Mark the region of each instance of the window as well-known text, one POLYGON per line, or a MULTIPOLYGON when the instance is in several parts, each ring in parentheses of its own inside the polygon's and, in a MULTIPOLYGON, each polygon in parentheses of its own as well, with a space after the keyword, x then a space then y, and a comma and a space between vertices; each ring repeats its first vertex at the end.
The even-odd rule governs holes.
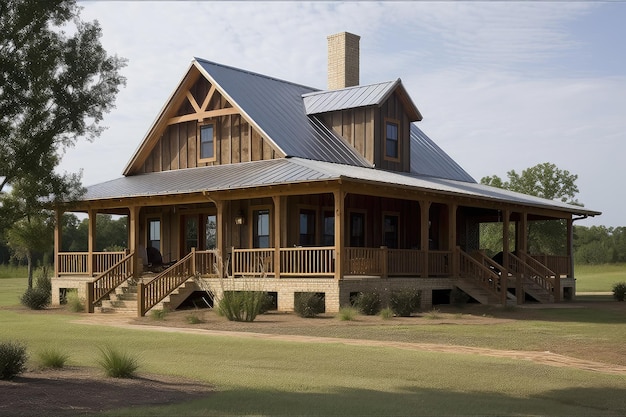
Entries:
POLYGON ((205 221, 205 249, 215 249, 217 244, 217 215, 207 215, 205 221))
POLYGON ((262 210, 255 210, 253 213, 253 248, 266 248, 270 247, 270 214, 268 209, 264 209, 262 210))
POLYGON ((147 247, 155 248, 157 251, 161 251, 160 242, 161 239, 160 234, 161 230, 160 229, 160 219, 148 219, 148 243, 147 247))
POLYGON ((397 215, 383 215, 383 242, 384 246, 395 250, 398 246, 398 224, 399 220, 397 215))
POLYGON ((300 210, 299 225, 299 245, 304 246, 315 246, 315 220, 316 214, 315 210, 305 209, 300 210))
POLYGON ((215 157, 214 126, 211 124, 200 126, 200 144, 199 149, 200 155, 199 159, 214 159, 215 157))
POLYGON ((365 247, 365 213, 352 212, 354 213, 350 213, 350 247, 365 247))
POLYGON ((322 244, 325 246, 335 246, 335 217, 333 211, 325 211, 323 215, 323 240, 322 244))
POLYGON ((192 248, 198 249, 198 218, 196 214, 192 216, 185 216, 184 225, 184 239, 185 245, 184 247, 185 251, 183 255, 190 253, 192 248))
POLYGON ((399 129, 397 123, 386 121, 386 139, 385 156, 391 158, 396 159, 399 157, 398 136, 399 129))

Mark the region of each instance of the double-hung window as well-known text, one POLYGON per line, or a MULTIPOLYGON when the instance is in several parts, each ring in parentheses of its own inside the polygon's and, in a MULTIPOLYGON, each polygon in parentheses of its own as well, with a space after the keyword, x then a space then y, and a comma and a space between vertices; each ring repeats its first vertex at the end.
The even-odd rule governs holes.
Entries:
POLYGON ((397 122, 386 121, 386 128, 385 151, 385 157, 392 159, 399 159, 399 126, 397 122))
POLYGON ((215 160, 215 147, 214 128, 214 124, 207 124, 205 125, 201 125, 199 129, 199 160, 215 160))

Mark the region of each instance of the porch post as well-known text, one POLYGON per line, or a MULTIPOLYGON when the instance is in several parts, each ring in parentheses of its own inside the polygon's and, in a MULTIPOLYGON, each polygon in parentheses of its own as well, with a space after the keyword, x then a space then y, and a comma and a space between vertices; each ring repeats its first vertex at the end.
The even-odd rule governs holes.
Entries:
MULTIPOLYGON (((506 208, 503 212, 503 256, 501 277, 502 303, 504 305, 506 305, 508 289, 508 281, 509 259, 509 251, 510 253, 509 240, 510 214, 510 210, 506 208)), ((519 303, 519 294, 517 294, 518 300, 519 303)))
POLYGON ((338 280, 342 279, 343 275, 343 266, 344 244, 345 240, 344 233, 345 228, 344 225, 344 221, 345 199, 346 193, 340 189, 333 191, 335 211, 334 231, 335 249, 335 279, 338 280))
POLYGON ((96 240, 96 234, 97 212, 93 209, 88 209, 88 248, 87 271, 89 276, 92 277, 94 272, 94 254, 96 246, 95 244, 96 240))
POLYGON ((272 196, 274 207, 274 249, 275 247, 274 256, 274 270, 275 278, 278 279, 280 278, 280 262, 281 258, 280 254, 281 242, 281 222, 282 216, 281 212, 282 204, 282 198, 279 196, 272 196))
POLYGON ((429 276, 429 214, 431 203, 430 201, 419 201, 420 209, 420 228, 421 232, 420 241, 420 246, 423 257, 421 277, 426 278, 429 276))
POLYGON ((526 261, 525 256, 527 253, 528 236, 527 238, 528 230, 528 226, 527 221, 528 215, 526 211, 520 212, 520 220, 518 223, 517 237, 516 248, 518 251, 518 257, 521 257, 524 262, 526 261))
POLYGON ((140 258, 138 253, 139 237, 139 220, 140 206, 132 206, 128 208, 130 212, 129 221, 129 245, 130 249, 133 254, 132 265, 132 274, 134 278, 138 278, 139 274, 139 270, 138 263, 140 258))
POLYGON ((455 279, 458 275, 458 256, 459 252, 456 250, 457 232, 457 225, 456 227, 457 219, 457 213, 458 205, 453 202, 448 205, 448 250, 451 251, 451 259, 450 272, 455 279))
MULTIPOLYGON (((573 219, 570 217, 567 221, 567 254, 569 261, 569 265, 568 263, 569 270, 566 275, 567 277, 572 278, 574 277, 574 269, 573 246, 573 219)), ((560 275, 560 270, 555 272, 560 275)))
MULTIPOLYGON (((63 211, 58 208, 55 212, 55 218, 54 241, 54 277, 58 277, 60 270, 60 259, 59 254, 62 249, 62 223, 63 211)), ((56 300, 58 303, 58 296, 56 300)), ((53 296, 53 302, 55 299, 53 296)))

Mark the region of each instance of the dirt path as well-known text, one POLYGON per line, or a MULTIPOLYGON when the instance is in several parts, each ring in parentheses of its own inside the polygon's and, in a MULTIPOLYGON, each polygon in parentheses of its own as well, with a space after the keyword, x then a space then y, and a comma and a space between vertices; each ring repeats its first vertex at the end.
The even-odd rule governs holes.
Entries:
POLYGON ((91 315, 92 316, 75 321, 75 323, 96 325, 104 325, 121 328, 176 333, 184 333, 200 335, 233 337, 306 343, 341 344, 355 346, 389 347, 401 349, 460 354, 468 354, 529 361, 549 366, 573 368, 590 371, 611 374, 626 375, 626 367, 574 358, 549 352, 510 350, 502 350, 486 348, 451 345, 370 340, 364 339, 347 339, 341 338, 275 334, 254 332, 218 330, 141 324, 133 324, 131 320, 122 320, 118 317, 110 319, 105 316, 91 315))

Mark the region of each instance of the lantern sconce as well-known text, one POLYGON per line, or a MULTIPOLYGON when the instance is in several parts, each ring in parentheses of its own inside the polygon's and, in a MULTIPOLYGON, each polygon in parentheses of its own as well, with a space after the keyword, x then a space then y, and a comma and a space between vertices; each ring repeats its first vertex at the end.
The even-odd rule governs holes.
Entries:
POLYGON ((240 210, 237 215, 236 215, 234 219, 236 225, 241 225, 245 224, 245 218, 242 212, 240 210))

